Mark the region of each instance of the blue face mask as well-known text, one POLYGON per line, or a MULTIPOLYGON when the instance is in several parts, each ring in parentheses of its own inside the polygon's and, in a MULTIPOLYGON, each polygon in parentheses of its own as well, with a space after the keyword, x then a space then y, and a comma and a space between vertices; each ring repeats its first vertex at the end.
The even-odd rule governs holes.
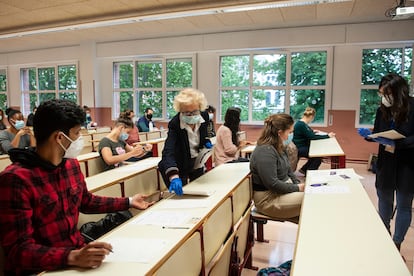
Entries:
POLYGON ((129 136, 129 134, 124 132, 122 132, 119 137, 120 140, 123 141, 127 140, 129 136))
POLYGON ((201 118, 201 116, 200 115, 196 115, 190 116, 182 115, 182 121, 187 124, 196 124, 200 122, 201 118))
POLYGON ((23 120, 16 120, 14 126, 16 129, 17 130, 19 130, 23 128, 24 126, 25 125, 23 120))
POLYGON ((288 136, 287 140, 284 140, 283 142, 284 146, 286 146, 291 142, 292 142, 293 137, 293 133, 290 133, 288 136))

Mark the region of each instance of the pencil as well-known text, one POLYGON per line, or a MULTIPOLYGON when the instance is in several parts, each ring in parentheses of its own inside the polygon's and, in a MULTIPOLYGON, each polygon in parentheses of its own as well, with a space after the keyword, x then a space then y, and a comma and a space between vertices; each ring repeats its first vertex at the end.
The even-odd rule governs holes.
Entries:
MULTIPOLYGON (((81 235, 85 237, 86 238, 91 241, 95 241, 95 239, 86 234, 82 232, 81 231, 81 235)), ((113 252, 113 250, 108 248, 105 249, 109 250, 112 254, 113 252)))

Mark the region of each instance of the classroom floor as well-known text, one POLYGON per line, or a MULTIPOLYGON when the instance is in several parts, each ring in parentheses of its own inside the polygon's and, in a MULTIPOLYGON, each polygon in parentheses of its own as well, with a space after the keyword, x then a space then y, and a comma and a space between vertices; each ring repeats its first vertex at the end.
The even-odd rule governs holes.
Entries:
MULTIPOLYGON (((253 265, 259 268, 277 266, 284 262, 293 258, 298 225, 288 222, 283 223, 279 222, 268 221, 268 223, 264 225, 264 237, 269 240, 269 243, 264 243, 256 242, 253 248, 253 265)), ((361 182, 376 207, 377 205, 377 197, 374 183, 375 181, 375 175, 367 170, 367 165, 347 162, 347 167, 352 168, 360 175, 365 178, 361 180, 361 182)), ((414 243, 414 219, 401 247, 401 254, 405 259, 408 268, 413 275, 414 243)), ((243 269, 241 276, 252 276, 257 274, 257 271, 247 269, 243 269)), ((326 163, 322 163, 320 169, 330 169, 330 164, 326 163)), ((298 166, 299 169, 301 165, 302 159, 298 166)), ((299 178, 302 174, 298 174, 299 178)))

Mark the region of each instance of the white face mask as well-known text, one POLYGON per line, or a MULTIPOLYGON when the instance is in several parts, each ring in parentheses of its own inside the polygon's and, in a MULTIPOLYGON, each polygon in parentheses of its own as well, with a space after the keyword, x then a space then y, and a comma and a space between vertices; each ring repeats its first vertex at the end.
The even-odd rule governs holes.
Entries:
POLYGON ((208 114, 209 116, 209 120, 213 120, 214 116, 214 113, 210 113, 208 114))
POLYGON ((388 107, 392 106, 393 100, 393 98, 391 94, 389 97, 388 95, 389 100, 384 96, 380 97, 382 98, 381 101, 384 106, 388 107))
POLYGON ((66 135, 62 132, 61 132, 71 143, 69 147, 66 149, 60 142, 59 144, 65 152, 64 158, 76 158, 82 150, 84 146, 84 141, 82 136, 78 136, 80 137, 74 141, 72 140, 66 135))

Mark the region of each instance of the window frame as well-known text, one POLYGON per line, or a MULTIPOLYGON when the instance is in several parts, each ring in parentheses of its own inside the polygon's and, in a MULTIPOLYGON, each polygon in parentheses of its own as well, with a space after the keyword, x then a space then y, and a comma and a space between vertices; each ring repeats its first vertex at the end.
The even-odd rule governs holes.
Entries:
POLYGON ((6 99, 4 106, 5 107, 0 106, 0 109, 2 109, 5 115, 6 108, 10 106, 9 103, 10 96, 9 93, 9 85, 8 72, 8 68, 6 67, 0 67, 0 71, 3 70, 5 71, 5 76, 6 84, 5 91, 0 91, 0 95, 5 95, 6 99))

